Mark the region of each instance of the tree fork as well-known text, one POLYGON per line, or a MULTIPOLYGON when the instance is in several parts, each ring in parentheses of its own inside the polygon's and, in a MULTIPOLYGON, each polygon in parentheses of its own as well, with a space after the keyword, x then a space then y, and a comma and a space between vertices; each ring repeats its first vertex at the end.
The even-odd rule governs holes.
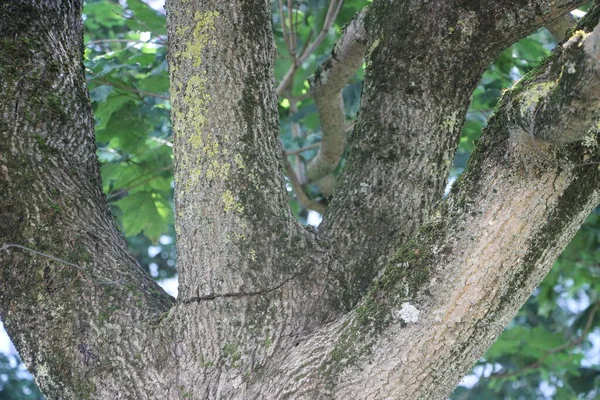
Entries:
MULTIPOLYGON (((176 304, 134 262, 113 222, 100 188, 90 108, 81 63, 81 2, 1 2, 0 88, 6 97, 0 103, 0 220, 5 228, 0 231, 0 313, 23 358, 49 399, 169 398, 439 398, 447 395, 523 303, 599 199, 598 145, 596 133, 569 144, 535 140, 512 120, 520 91, 530 90, 540 77, 529 78, 506 96, 497 115, 490 122, 464 173, 446 201, 440 197, 466 105, 466 96, 495 52, 582 2, 517 1, 433 2, 391 10, 389 1, 375 2, 366 14, 369 59, 361 115, 353 139, 349 166, 318 236, 292 219, 281 177, 272 66, 273 48, 267 1, 233 2, 169 2, 169 18, 181 295, 176 304), (409 79, 425 65, 433 82, 450 81, 446 89, 435 94, 427 83, 409 79), (117 281, 116 285, 95 285, 56 258, 86 269, 93 276, 117 281), (408 158, 412 166, 433 182, 426 188, 414 184, 400 156, 408 158), (427 37, 414 37, 398 28, 422 26, 425 18, 433 29, 427 37), (472 63, 468 78, 439 74, 472 63), (415 192, 412 200, 400 205, 397 193, 415 192), (431 45, 436 54, 426 55, 418 43, 431 45), (444 48, 443 39, 451 38, 454 49, 444 48), (406 71, 407 81, 389 80, 406 71), (357 202, 378 207, 374 214, 357 202), (29 254, 10 243, 39 252, 29 254), (381 190, 389 184, 399 192, 381 190)), ((587 32, 578 39, 586 52, 597 39, 597 5, 581 27, 587 32)), ((565 132, 566 137, 580 137, 580 126, 565 124, 578 132, 565 132)), ((588 112, 585 127, 593 126, 595 113, 588 112)), ((576 68, 573 76, 585 76, 586 68, 576 68)))

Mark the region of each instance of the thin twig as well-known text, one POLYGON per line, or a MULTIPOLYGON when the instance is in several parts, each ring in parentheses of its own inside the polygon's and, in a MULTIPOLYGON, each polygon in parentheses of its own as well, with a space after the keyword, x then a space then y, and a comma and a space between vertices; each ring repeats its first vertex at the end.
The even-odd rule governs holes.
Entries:
MULTIPOLYGON (((286 154, 289 155, 293 155, 297 154, 314 149, 318 148, 321 146, 321 142, 318 142, 298 149, 286 150, 286 154)), ((352 131, 354 127, 355 123, 355 121, 354 121, 347 125, 346 124, 345 130, 346 134, 350 134, 352 131)))
MULTIPOLYGON (((124 189, 129 191, 135 188, 145 184, 154 180, 160 177, 161 175, 160 173, 153 176, 139 182, 129 187, 120 188, 120 189, 124 189)), ((160 169, 158 171, 162 172, 173 169, 174 165, 172 164, 168 166, 160 169)))
MULTIPOLYGON (((121 187, 115 188, 110 192, 113 193, 117 191, 129 191, 133 189, 149 182, 160 177, 161 173, 149 177, 145 179, 143 179, 156 171, 154 169, 153 171, 149 171, 131 180, 121 187), (139 181, 140 179, 144 180, 139 181)), ((174 164, 170 164, 169 166, 158 169, 159 173, 173 169, 174 164)), ((109 196, 110 199, 110 193, 109 196)))
POLYGON ((330 3, 323 27, 313 43, 304 48, 303 52, 297 57, 297 63, 293 63, 289 70, 287 72, 277 88, 276 92, 278 96, 282 95, 293 80, 293 77, 297 69, 297 66, 302 64, 320 45, 328 33, 335 20, 343 2, 342 0, 332 0, 330 3))
POLYGON ((288 0, 287 7, 288 5, 288 10, 289 26, 290 24, 289 31, 290 39, 289 46, 290 44, 289 51, 292 57, 293 64, 297 66, 298 64, 296 54, 296 41, 294 28, 293 17, 292 0, 288 0))
POLYGON ((300 102, 308 99, 312 96, 310 92, 307 92, 298 96, 294 96, 288 91, 287 91, 283 94, 283 97, 292 103, 293 102, 300 102))
POLYGON ((126 10, 124 7, 119 5, 119 6, 123 12, 123 14, 122 15, 113 10, 115 14, 119 15, 125 19, 132 19, 136 21, 138 23, 146 28, 148 32, 152 32, 159 40, 160 44, 166 45, 166 41, 161 40, 159 35, 155 35, 157 34, 144 22, 138 18, 136 17, 134 12, 130 10, 126 10), (130 16, 128 16, 124 13, 127 11, 131 12, 130 16))
POLYGON ((290 46, 291 48, 289 41, 287 32, 286 21, 283 9, 283 0, 279 0, 279 9, 280 19, 282 27, 283 37, 284 35, 284 41, 289 52, 290 46))
MULTIPOLYGON (((296 52, 292 52, 291 36, 288 32, 286 25, 286 21, 285 16, 283 10, 283 0, 279 0, 279 9, 280 17, 284 39, 285 44, 289 54, 292 60, 292 64, 285 77, 284 80, 288 82, 286 86, 289 86, 289 83, 293 81, 293 77, 298 68, 298 60, 295 53, 296 52)), ((277 93, 279 96, 279 87, 277 93)))
POLYGON ((326 36, 333 25, 343 3, 343 0, 331 0, 329 8, 325 20, 324 24, 319 34, 313 43, 306 49, 304 53, 300 55, 299 59, 299 63, 303 62, 318 48, 326 36))
POLYGON ((97 44, 108 43, 120 43, 143 44, 155 44, 163 46, 166 44, 166 40, 159 36, 158 36, 153 40, 152 38, 147 41, 136 39, 103 39, 91 40, 86 43, 86 46, 97 44))
POLYGON ((297 196, 298 200, 303 207, 307 209, 311 209, 323 214, 325 210, 325 205, 317 201, 311 200, 306 193, 303 188, 294 170, 285 153, 283 153, 283 160, 285 169, 293 189, 297 196))
POLYGON ((135 44, 142 43, 148 43, 148 42, 140 40, 128 39, 100 39, 98 40, 91 40, 86 43, 86 46, 97 44, 108 43, 131 43, 135 44))
POLYGON ((165 145, 172 148, 173 147, 173 143, 165 139, 163 139, 155 137, 151 137, 151 141, 152 140, 163 145, 165 145))
MULTIPOLYGON (((302 159, 299 154, 294 155, 295 166, 295 170, 298 178, 301 182, 305 182, 305 165, 302 159)), ((298 138, 302 136, 302 132, 301 132, 299 122, 291 122, 290 126, 291 128, 292 135, 294 138, 298 138)), ((291 116, 297 113, 298 110, 296 101, 290 101, 289 111, 291 116)))
POLYGON ((307 39, 303 45, 302 50, 301 48, 300 54, 304 54, 306 51, 308 46, 309 46, 311 38, 312 40, 313 31, 311 30, 308 35, 307 39))
POLYGON ((320 141, 319 143, 315 143, 298 149, 290 150, 286 150, 286 153, 288 156, 295 155, 299 154, 303 152, 319 148, 320 146, 320 141))
POLYGON ((142 97, 146 96, 158 98, 166 100, 169 100, 170 97, 159 94, 133 88, 123 85, 115 83, 110 81, 105 78, 99 76, 88 70, 94 76, 93 81, 96 81, 100 83, 115 87, 116 88, 127 91, 137 94, 142 97))

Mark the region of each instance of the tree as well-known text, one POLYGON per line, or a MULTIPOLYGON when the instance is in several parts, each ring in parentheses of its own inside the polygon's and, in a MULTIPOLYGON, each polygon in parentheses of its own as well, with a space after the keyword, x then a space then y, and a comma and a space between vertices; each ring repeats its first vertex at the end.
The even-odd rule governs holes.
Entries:
MULTIPOLYGON (((277 90, 273 83, 274 45, 267 2, 170 2, 168 19, 180 293, 175 302, 137 266, 114 222, 103 194, 95 152, 94 125, 81 62, 81 2, 1 2, 0 61, 2 100, 0 125, 1 315, 24 360, 48 398, 438 398, 448 394, 526 300, 598 201, 597 99, 598 11, 595 7, 546 61, 504 95, 498 113, 491 119, 464 172, 445 200, 443 192, 472 92, 487 65, 511 43, 582 3, 535 1, 376 2, 355 16, 310 85, 324 133, 320 151, 305 173, 317 185, 328 205, 318 232, 302 227, 291 214, 282 177, 276 95, 287 89, 285 77, 277 90), (359 117, 354 127, 344 170, 331 197, 331 173, 338 165, 345 139, 340 91, 365 56, 366 68, 359 117)), ((323 207, 298 189, 297 195, 314 208, 323 207)))

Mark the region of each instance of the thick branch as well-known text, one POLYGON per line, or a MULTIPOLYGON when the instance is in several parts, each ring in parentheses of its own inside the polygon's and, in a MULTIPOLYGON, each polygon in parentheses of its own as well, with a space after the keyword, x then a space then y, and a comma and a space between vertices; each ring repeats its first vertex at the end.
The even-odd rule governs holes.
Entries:
POLYGON ((291 214, 281 171, 281 149, 278 137, 278 119, 273 81, 273 43, 268 2, 263 0, 230 2, 173 0, 169 4, 168 22, 173 130, 174 130, 176 227, 178 236, 178 263, 181 301, 170 321, 176 354, 186 354, 174 360, 174 372, 184 383, 191 399, 238 398, 246 393, 241 388, 223 382, 246 382, 250 374, 298 336, 333 319, 332 294, 337 294, 329 276, 330 255, 323 250, 314 233, 302 227, 291 214), (262 345, 267 339, 271 345, 262 345))
POLYGON ((361 11, 350 23, 345 29, 332 52, 332 57, 318 69, 310 82, 311 86, 310 94, 314 97, 322 128, 322 138, 321 145, 318 155, 309 163, 307 174, 308 181, 317 181, 333 171, 337 166, 344 152, 346 144, 345 119, 342 90, 347 83, 353 76, 363 61, 366 49, 366 34, 364 28, 364 21, 365 11, 361 11))
POLYGON ((113 392, 129 398, 138 398, 132 380, 149 387, 155 385, 150 376, 157 373, 153 351, 161 347, 150 327, 157 317, 169 309, 173 301, 137 264, 127 251, 126 244, 114 223, 101 189, 95 146, 92 117, 81 60, 82 41, 81 3, 77 1, 50 2, 33 0, 0 3, 0 90, 3 94, 0 106, 0 315, 24 362, 48 399, 79 399, 113 392), (151 350, 147 357, 147 370, 136 368, 138 352, 132 347, 132 342, 151 350), (113 374, 116 369, 125 373, 113 374))
POLYGON ((462 40, 469 41, 473 40, 473 45, 477 40, 486 46, 484 51, 493 50, 498 46, 503 49, 528 34, 544 26, 554 31, 553 34, 559 34, 561 40, 565 33, 564 26, 567 17, 561 17, 578 6, 585 4, 586 0, 568 0, 564 1, 544 0, 528 0, 524 1, 514 0, 500 2, 492 0, 484 0, 476 2, 460 1, 455 12, 456 28, 462 40), (563 33, 557 32, 559 28, 563 33))
POLYGON ((278 137, 278 121, 275 90, 273 86, 273 61, 274 45, 271 28, 269 7, 266 1, 258 0, 249 2, 235 2, 226 6, 217 1, 192 2, 174 1, 170 2, 169 25, 172 114, 174 135, 176 228, 178 233, 179 296, 184 299, 238 292, 243 287, 247 291, 257 292, 270 282, 285 280, 295 269, 282 260, 284 249, 298 244, 292 238, 302 237, 303 231, 291 215, 281 169, 281 149, 278 137))
POLYGON ((293 189, 300 203, 304 208, 314 210, 322 214, 325 210, 325 205, 317 201, 311 200, 306 193, 297 175, 288 159, 286 154, 284 152, 283 157, 284 167, 289 178, 293 189))
MULTIPOLYGON (((302 341, 286 358, 295 362, 285 366, 293 372, 273 371, 272 376, 280 376, 269 395, 278 398, 300 393, 306 398, 319 392, 325 398, 348 398, 359 391, 364 398, 442 398, 448 395, 462 376, 493 342, 539 283, 590 212, 600 202, 599 135, 591 135, 583 142, 559 146, 546 143, 533 144, 527 132, 511 130, 509 118, 518 106, 519 88, 507 94, 499 111, 490 121, 463 175, 414 239, 398 247, 381 275, 358 306, 345 318, 302 341)), ((597 123, 589 114, 584 114, 588 129, 597 123)), ((535 83, 530 81, 522 90, 530 89, 535 83)), ((568 116, 574 120, 580 115, 573 113, 568 116)))
POLYGON ((359 116, 351 141, 348 161, 320 229, 321 234, 331 240, 335 250, 344 260, 340 276, 348 276, 349 304, 357 300, 391 255, 395 243, 405 241, 417 232, 420 226, 441 199, 472 93, 481 75, 498 53, 524 35, 556 18, 581 2, 571 1, 539 7, 540 1, 523 2, 429 2, 392 4, 385 1, 374 2, 368 9, 365 22, 368 37, 365 78, 359 116))

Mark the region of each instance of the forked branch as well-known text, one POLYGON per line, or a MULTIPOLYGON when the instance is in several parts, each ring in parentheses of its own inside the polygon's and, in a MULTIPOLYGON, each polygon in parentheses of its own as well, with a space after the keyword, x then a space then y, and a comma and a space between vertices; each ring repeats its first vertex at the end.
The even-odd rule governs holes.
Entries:
MULTIPOLYGON (((321 30, 313 42, 305 46, 300 54, 296 56, 295 52, 293 57, 294 61, 282 80, 276 90, 277 95, 280 96, 285 92, 293 81, 293 77, 299 66, 310 57, 315 50, 317 49, 324 39, 333 25, 336 17, 343 4, 343 0, 331 0, 322 29, 321 30)), ((282 18, 282 25, 285 25, 285 21, 282 18)), ((291 51, 292 47, 290 44, 288 50, 291 51)))

